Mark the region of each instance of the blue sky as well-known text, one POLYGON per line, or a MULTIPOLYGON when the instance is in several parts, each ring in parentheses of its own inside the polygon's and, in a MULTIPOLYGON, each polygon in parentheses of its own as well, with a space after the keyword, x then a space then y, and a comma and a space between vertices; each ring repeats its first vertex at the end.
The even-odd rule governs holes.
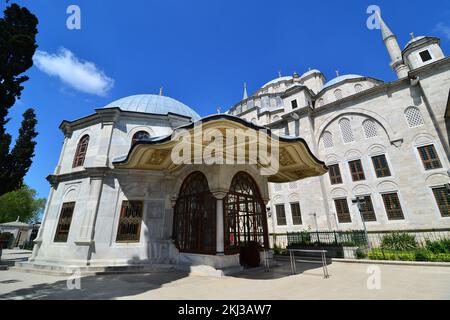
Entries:
MULTIPOLYGON (((9 132, 16 138, 23 111, 30 106, 36 109, 39 122, 38 129, 40 133, 34 162, 26 179, 26 183, 37 190, 40 196, 46 197, 50 188, 45 177, 55 169, 64 138, 58 127, 62 120, 73 120, 93 113, 94 109, 125 96, 144 93, 159 93, 159 86, 164 86, 164 93, 190 106, 202 116, 214 113, 219 105, 224 111, 242 98, 244 80, 248 83, 249 92, 253 92, 266 82, 276 77, 279 71, 289 76, 295 71, 301 74, 311 68, 320 69, 330 81, 338 68, 341 74, 354 73, 391 81, 395 76, 389 67, 389 59, 378 30, 370 30, 366 27, 367 7, 372 4, 380 5, 384 19, 398 37, 401 46, 406 45, 411 31, 418 35, 434 35, 441 38, 444 52, 448 54, 450 45, 450 6, 447 0, 430 0, 418 3, 414 1, 366 1, 360 0, 320 1, 202 0, 131 0, 125 1, 41 0, 16 2, 27 6, 40 19, 38 40, 41 66, 35 66, 27 72, 31 79, 25 84, 24 96, 10 111, 9 132), (81 30, 67 30, 67 6, 77 4, 81 10, 81 30), (68 80, 66 76, 72 68, 78 68, 78 78, 68 80)), ((2 0, 0 6, 1 12, 6 7, 2 0)))

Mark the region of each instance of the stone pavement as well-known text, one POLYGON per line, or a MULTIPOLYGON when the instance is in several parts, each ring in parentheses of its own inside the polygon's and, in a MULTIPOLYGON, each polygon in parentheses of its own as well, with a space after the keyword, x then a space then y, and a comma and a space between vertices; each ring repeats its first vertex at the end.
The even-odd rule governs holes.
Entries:
MULTIPOLYGON (((67 286, 67 277, 58 277, 12 271, 0 271, 0 299, 152 299, 231 299, 236 300, 261 299, 450 299, 450 267, 426 267, 383 265, 375 265, 375 271, 380 271, 380 290, 369 290, 367 284, 369 278, 368 269, 372 265, 335 262, 328 266, 331 277, 323 280, 321 265, 299 262, 298 269, 299 275, 291 276, 287 263, 268 272, 261 271, 249 271, 241 275, 219 278, 195 276, 178 271, 138 274, 123 274, 88 276, 81 279, 79 289, 69 290, 67 286)), ((372 285, 377 282, 369 281, 372 285)))

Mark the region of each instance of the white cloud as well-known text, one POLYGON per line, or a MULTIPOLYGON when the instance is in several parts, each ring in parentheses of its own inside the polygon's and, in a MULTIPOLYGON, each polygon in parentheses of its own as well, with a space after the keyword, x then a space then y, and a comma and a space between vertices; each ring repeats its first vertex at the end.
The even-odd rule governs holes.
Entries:
POLYGON ((440 22, 436 25, 435 30, 442 34, 448 39, 446 40, 450 40, 450 26, 442 22, 440 22))
POLYGON ((83 61, 77 58, 70 50, 64 48, 60 48, 57 53, 53 54, 43 51, 37 50, 34 56, 34 63, 37 68, 51 76, 56 76, 65 84, 79 91, 90 94, 101 96, 105 96, 114 85, 114 80, 105 75, 103 71, 99 70, 94 63, 87 61, 83 61))

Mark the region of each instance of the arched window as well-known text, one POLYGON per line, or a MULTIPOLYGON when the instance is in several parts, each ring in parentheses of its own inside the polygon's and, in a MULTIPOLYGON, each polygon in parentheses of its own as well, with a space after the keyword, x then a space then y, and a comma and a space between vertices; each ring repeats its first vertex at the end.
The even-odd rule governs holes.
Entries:
POLYGON ((324 99, 322 98, 320 99, 319 99, 317 103, 317 107, 320 107, 324 105, 324 99))
POLYGON ((173 235, 177 248, 182 252, 200 253, 207 254, 216 254, 216 199, 210 192, 207 179, 203 173, 199 172, 194 172, 186 178, 181 188, 174 210, 173 235))
POLYGON ((364 130, 365 136, 368 139, 373 138, 378 136, 378 134, 376 124, 374 121, 370 120, 365 120, 362 124, 364 130))
POLYGON ((89 143, 89 139, 90 139, 89 135, 84 135, 80 140, 78 144, 73 162, 73 168, 80 167, 84 165, 84 163, 89 143))
POLYGON ((334 146, 333 138, 331 133, 327 131, 325 133, 324 131, 322 138, 324 146, 326 149, 333 148, 334 146))
POLYGON ((418 127, 424 125, 424 123, 420 110, 416 107, 410 107, 405 110, 405 116, 407 121, 410 128, 413 128, 418 127))
POLYGON ((280 120, 281 118, 278 116, 274 116, 272 121, 275 122, 280 120))
POLYGON ((363 91, 363 86, 361 84, 357 84, 353 87, 355 88, 355 92, 358 93, 362 91, 363 91))
POLYGON ((150 138, 150 134, 148 132, 144 131, 140 131, 136 133, 135 133, 132 138, 132 142, 131 144, 132 146, 137 142, 140 140, 145 140, 150 138))
POLYGON ((341 120, 340 120, 339 124, 340 126, 341 132, 343 139, 344 143, 350 143, 354 141, 354 138, 351 125, 350 120, 346 118, 345 118, 341 120))
POLYGON ((334 95, 336 100, 339 100, 343 98, 342 91, 341 89, 338 89, 334 91, 334 95))
POLYGON ((246 172, 241 172, 234 175, 229 192, 224 200, 225 234, 225 249, 227 253, 234 253, 238 252, 242 246, 244 247, 252 243, 257 243, 260 247, 267 248, 268 246, 267 219, 265 205, 255 181, 246 172))

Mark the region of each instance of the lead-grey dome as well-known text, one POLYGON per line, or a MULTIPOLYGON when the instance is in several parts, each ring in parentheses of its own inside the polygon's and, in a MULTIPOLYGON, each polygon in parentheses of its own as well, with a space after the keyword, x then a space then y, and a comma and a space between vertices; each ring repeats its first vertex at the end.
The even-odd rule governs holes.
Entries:
POLYGON ((170 97, 148 94, 144 94, 140 95, 135 95, 122 98, 111 103, 103 108, 119 108, 123 111, 127 111, 148 113, 165 115, 169 113, 172 113, 189 117, 195 121, 200 119, 200 116, 188 106, 170 97))

